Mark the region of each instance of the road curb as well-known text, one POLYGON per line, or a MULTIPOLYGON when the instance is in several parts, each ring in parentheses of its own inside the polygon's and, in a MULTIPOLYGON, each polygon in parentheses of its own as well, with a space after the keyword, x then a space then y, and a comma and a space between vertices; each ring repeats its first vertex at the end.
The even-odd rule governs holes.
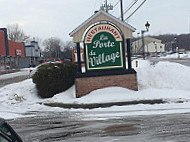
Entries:
POLYGON ((23 81, 29 78, 28 75, 25 75, 21 76, 17 76, 10 78, 0 79, 1 82, 0 87, 3 87, 10 84, 15 83, 19 83, 17 82, 23 81), (14 79, 14 82, 13 81, 14 79))
POLYGON ((130 105, 145 104, 161 104, 166 103, 168 102, 161 100, 163 99, 158 99, 154 100, 141 100, 137 101, 121 102, 115 102, 105 103, 101 103, 85 104, 72 104, 56 103, 43 103, 44 105, 52 107, 57 107, 71 109, 69 108, 80 109, 78 108, 87 109, 101 108, 105 108, 113 106, 123 106, 130 105))

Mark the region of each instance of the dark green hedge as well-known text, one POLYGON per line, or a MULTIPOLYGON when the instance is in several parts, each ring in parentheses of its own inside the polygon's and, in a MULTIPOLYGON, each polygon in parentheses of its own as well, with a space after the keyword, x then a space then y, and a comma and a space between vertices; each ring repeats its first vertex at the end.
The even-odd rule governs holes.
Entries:
POLYGON ((75 64, 68 62, 64 62, 66 63, 50 63, 40 66, 32 78, 34 83, 36 84, 37 92, 38 90, 38 95, 43 98, 48 98, 52 97, 56 94, 66 90, 71 87, 74 83, 74 77, 77 71, 77 67, 75 64))

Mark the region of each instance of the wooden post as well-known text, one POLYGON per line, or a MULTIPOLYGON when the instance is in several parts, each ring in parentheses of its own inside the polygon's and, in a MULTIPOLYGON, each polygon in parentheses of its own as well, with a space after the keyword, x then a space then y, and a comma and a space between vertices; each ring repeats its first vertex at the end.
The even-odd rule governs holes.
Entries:
POLYGON ((126 39, 127 45, 127 51, 128 65, 128 69, 129 69, 133 68, 131 66, 131 51, 130 47, 131 49, 130 44, 130 39, 126 39))
POLYGON ((8 72, 7 67, 7 57, 4 57, 4 62, 5 72, 7 73, 8 72))
POLYGON ((18 56, 18 67, 19 71, 21 67, 20 64, 20 58, 22 58, 18 56))
POLYGON ((81 73, 82 73, 81 66, 81 62, 80 49, 80 43, 78 43, 80 42, 76 43, 77 47, 77 53, 78 67, 78 72, 81 73))

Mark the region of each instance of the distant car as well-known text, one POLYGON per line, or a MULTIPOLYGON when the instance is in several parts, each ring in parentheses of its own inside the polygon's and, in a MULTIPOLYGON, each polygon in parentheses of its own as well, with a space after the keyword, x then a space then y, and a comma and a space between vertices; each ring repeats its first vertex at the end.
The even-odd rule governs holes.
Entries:
POLYGON ((65 59, 62 61, 67 62, 71 62, 71 59, 65 59))
POLYGON ((15 132, 11 126, 2 118, 0 118, 0 142, 23 142, 19 135, 15 132))

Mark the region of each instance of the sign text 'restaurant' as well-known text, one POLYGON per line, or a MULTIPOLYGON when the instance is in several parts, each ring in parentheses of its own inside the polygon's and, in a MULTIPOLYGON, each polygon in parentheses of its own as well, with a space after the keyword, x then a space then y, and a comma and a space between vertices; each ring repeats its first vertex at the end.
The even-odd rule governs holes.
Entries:
POLYGON ((88 43, 90 43, 94 35, 95 35, 100 32, 105 31, 111 33, 116 39, 117 40, 121 40, 121 36, 117 29, 114 27, 110 25, 106 24, 102 24, 94 27, 87 33, 86 40, 85 42, 88 43))

